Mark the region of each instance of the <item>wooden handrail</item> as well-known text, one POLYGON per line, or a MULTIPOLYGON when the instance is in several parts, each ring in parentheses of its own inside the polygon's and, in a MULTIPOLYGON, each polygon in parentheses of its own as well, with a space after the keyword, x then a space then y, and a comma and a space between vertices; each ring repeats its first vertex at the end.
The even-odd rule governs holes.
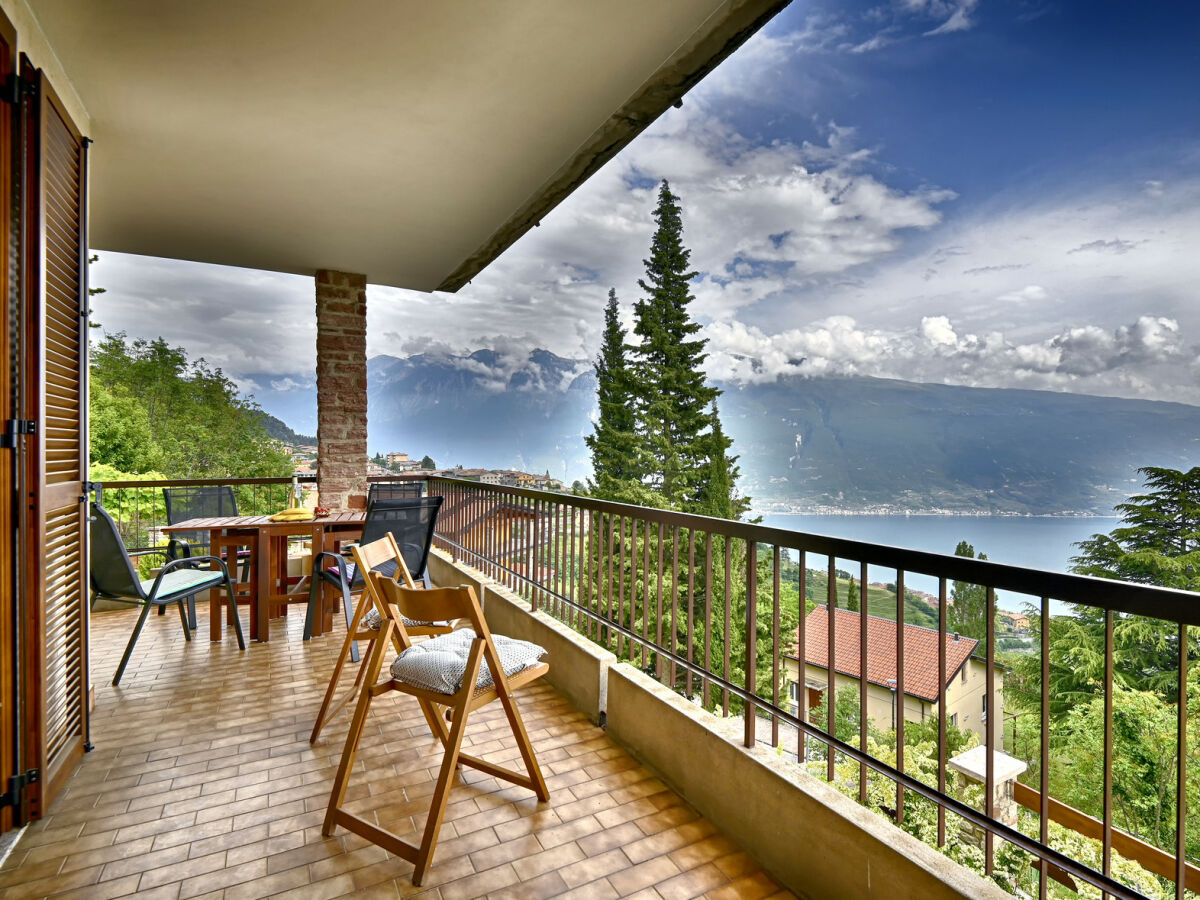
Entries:
MULTIPOLYGON (((1111 832, 1113 849, 1127 859, 1138 863, 1152 873, 1173 880, 1176 874, 1177 857, 1114 827, 1111 832)), ((1050 797, 1049 802, 1049 813, 1050 819, 1083 836, 1096 840, 1103 840, 1103 825, 1101 821, 1050 797)), ((1018 804, 1040 814, 1041 795, 1039 791, 1018 781, 1014 783, 1014 798, 1018 804)), ((1185 886, 1189 891, 1200 892, 1200 868, 1185 862, 1185 886)))

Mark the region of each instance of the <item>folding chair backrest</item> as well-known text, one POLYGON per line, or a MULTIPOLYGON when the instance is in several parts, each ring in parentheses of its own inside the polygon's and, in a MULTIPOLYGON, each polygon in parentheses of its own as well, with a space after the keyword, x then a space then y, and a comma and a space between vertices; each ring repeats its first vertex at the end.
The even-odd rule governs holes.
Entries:
MULTIPOLYGON (((237 501, 232 486, 226 485, 208 486, 186 486, 163 489, 168 524, 175 524, 194 518, 211 518, 238 515, 237 501)), ((208 555, 209 549, 210 531, 196 531, 178 532, 173 535, 176 540, 186 541, 191 549, 191 555, 208 555)))
POLYGON ((393 535, 413 578, 421 580, 424 576, 437 519, 443 500, 441 496, 419 498, 379 500, 368 507, 360 543, 369 544, 389 533, 393 535))
POLYGON ((402 482, 378 482, 369 484, 367 503, 368 509, 376 500, 397 499, 404 499, 421 498, 423 491, 423 483, 419 481, 406 481, 402 482))
POLYGON ((468 619, 477 636, 484 637, 490 634, 473 590, 469 586, 423 589, 409 588, 374 573, 370 576, 376 589, 385 602, 396 607, 403 617, 417 621, 441 621, 461 619, 468 619))
POLYGON ((100 596, 145 598, 135 567, 124 546, 114 521, 104 508, 93 501, 91 507, 89 576, 93 587, 100 596))
POLYGON ((352 551, 357 569, 363 572, 372 572, 386 565, 384 576, 403 582, 410 587, 414 586, 414 581, 401 552, 393 535, 389 532, 381 538, 368 544, 356 544, 352 551), (395 563, 394 574, 390 571, 394 568, 385 564, 395 563))

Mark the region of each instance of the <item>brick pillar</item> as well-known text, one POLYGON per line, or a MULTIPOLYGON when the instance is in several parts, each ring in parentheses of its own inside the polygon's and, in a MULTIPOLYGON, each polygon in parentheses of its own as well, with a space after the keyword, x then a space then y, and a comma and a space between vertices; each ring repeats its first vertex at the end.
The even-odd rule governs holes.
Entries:
POLYGON ((318 460, 317 468, 318 504, 336 510, 365 508, 367 488, 366 276, 329 270, 318 270, 315 275, 317 330, 318 460))

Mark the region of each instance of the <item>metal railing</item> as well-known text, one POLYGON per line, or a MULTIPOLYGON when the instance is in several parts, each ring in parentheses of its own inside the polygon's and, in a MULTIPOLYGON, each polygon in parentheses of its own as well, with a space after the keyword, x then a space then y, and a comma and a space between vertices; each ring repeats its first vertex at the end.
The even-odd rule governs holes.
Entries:
MULTIPOLYGON (((431 476, 428 491, 446 497, 434 543, 570 627, 596 641, 716 715, 740 717, 745 747, 766 739, 810 770, 1011 890, 1047 898, 1069 883, 1111 897, 1184 896, 1200 874, 1186 859, 1189 781, 1187 699, 1174 704, 1174 775, 1167 808, 1174 821, 1173 845, 1160 847, 1119 830, 1112 796, 1129 775, 1114 756, 1114 627, 1129 616, 1151 617, 1173 634, 1176 698, 1187 698, 1192 641, 1188 628, 1200 623, 1200 604, 1193 593, 880 545, 567 495, 431 476), (949 739, 958 730, 946 720, 954 675, 947 663, 948 645, 960 639, 947 626, 953 584, 977 586, 987 609, 974 657, 983 668, 987 698, 1001 698, 1005 669, 997 659, 997 592, 1018 595, 1031 609, 1038 641, 1034 674, 1026 687, 1039 701, 1025 713, 1038 740, 1024 742, 1029 759, 1019 814, 998 809, 995 751, 1004 749, 1003 707, 983 707, 982 745, 986 748, 982 793, 947 778, 949 739), (1049 640, 1064 606, 1097 611, 1103 622, 1103 655, 1100 807, 1091 818, 1050 797, 1053 730, 1049 640), (811 662, 810 599, 833 611, 847 608, 847 574, 857 576, 862 611, 893 621, 894 646, 869 645, 868 614, 847 619, 857 628, 858 664, 840 672, 817 710, 789 698, 789 680, 803 698, 811 675, 825 671, 811 662), (936 699, 922 708, 931 718, 924 724, 894 714, 894 727, 873 721, 867 707, 878 657, 894 660, 885 690, 909 701, 905 678, 921 661, 904 657, 918 613, 936 636, 936 699), (838 735, 838 696, 847 681, 859 690, 849 729, 838 735), (936 718, 936 761, 924 766, 929 743, 906 742, 906 735, 926 738, 936 718), (933 602, 919 605, 905 582, 933 584, 933 602), (1097 835, 1092 857, 1078 851, 1080 836, 1097 835)), ((822 639, 836 670, 844 669, 836 644, 849 638, 838 613, 826 616, 822 639)))

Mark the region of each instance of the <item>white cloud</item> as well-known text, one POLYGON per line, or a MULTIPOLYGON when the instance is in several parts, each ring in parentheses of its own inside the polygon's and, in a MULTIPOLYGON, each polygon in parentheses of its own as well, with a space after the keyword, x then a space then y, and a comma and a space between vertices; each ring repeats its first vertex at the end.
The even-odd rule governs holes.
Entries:
MULTIPOLYGON (((1019 387, 1138 397, 1156 372, 1177 368, 1182 360, 1195 356, 1198 347, 1185 344, 1178 323, 1169 318, 1145 316, 1112 330, 1089 326, 1072 327, 1035 341, 1018 342, 997 331, 982 335, 961 332, 947 316, 923 317, 916 328, 892 330, 862 327, 851 317, 836 316, 772 335, 739 322, 714 322, 703 331, 710 341, 709 374, 716 379, 748 383, 768 382, 784 376, 859 375, 984 387, 1019 387)), ((1176 384, 1163 399, 1198 402, 1200 391, 1194 385, 1176 384)))
POLYGON ((1048 295, 1046 289, 1039 285, 1034 284, 1032 285, 1027 285, 1018 290, 1008 292, 999 296, 997 299, 1001 301, 1015 303, 1021 303, 1046 300, 1048 295))

